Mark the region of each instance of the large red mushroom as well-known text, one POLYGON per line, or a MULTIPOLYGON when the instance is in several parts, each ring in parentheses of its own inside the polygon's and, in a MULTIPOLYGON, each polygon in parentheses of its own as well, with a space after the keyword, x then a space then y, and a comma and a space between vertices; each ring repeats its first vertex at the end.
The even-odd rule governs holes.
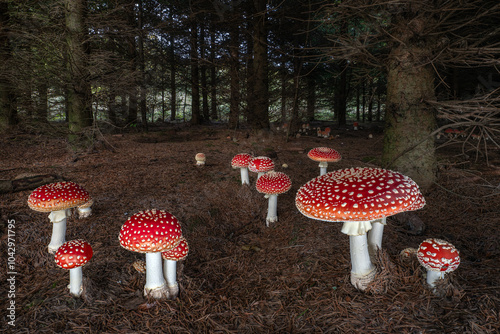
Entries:
POLYGON ((361 290, 365 290, 368 284, 374 279, 376 271, 370 259, 368 248, 367 232, 372 228, 371 221, 401 212, 411 207, 420 197, 412 191, 412 184, 405 178, 388 178, 389 171, 377 168, 362 168, 358 167, 331 172, 313 179, 300 188, 296 197, 296 205, 299 211, 306 216, 314 219, 333 222, 340 221, 344 222, 341 232, 349 235, 352 270, 351 268, 351 283, 361 290))
POLYGON ((168 298, 168 288, 162 270, 162 260, 161 253, 175 247, 179 244, 182 233, 181 227, 176 217, 166 211, 153 209, 139 212, 130 217, 122 226, 119 235, 120 245, 126 249, 132 251, 146 254, 146 283, 144 289, 144 295, 159 299, 168 298))
POLYGON ((70 209, 76 207, 81 207, 84 211, 86 216, 90 215, 90 206, 92 203, 92 199, 88 192, 81 186, 71 181, 64 181, 44 185, 37 188, 31 193, 28 199, 28 206, 35 211, 44 212, 50 212, 49 218, 53 225, 52 236, 48 248, 49 253, 55 253, 60 246, 65 242, 66 226, 67 219, 70 215, 70 209))
POLYGON ((70 282, 68 286, 71 294, 77 297, 80 297, 83 291, 82 266, 86 264, 93 256, 93 251, 91 245, 83 240, 79 239, 77 240, 73 240, 66 242, 58 248, 55 254, 55 261, 58 266, 62 268, 70 271, 70 282))

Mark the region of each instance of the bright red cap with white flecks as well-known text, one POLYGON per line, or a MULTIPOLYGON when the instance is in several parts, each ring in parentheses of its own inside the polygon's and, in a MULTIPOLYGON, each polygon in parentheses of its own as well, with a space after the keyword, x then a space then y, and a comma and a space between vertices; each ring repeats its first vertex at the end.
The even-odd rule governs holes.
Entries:
POLYGON ((232 168, 245 168, 249 166, 250 160, 254 157, 250 154, 246 153, 241 153, 236 155, 235 155, 232 160, 231 163, 232 168))
POLYGON ((189 252, 189 246, 185 238, 181 236, 179 244, 176 247, 171 249, 164 252, 162 252, 162 258, 166 260, 171 260, 178 261, 182 260, 186 258, 189 252))
POLYGON ((44 185, 37 188, 31 193, 28 199, 28 204, 31 209, 41 212, 49 212, 63 210, 83 205, 93 200, 92 199, 88 192, 82 186, 70 181, 63 181, 44 185))
POLYGON ((334 171, 310 180, 298 190, 295 202, 299 211, 306 216, 315 219, 327 221, 367 221, 382 218, 406 211, 415 210, 424 206, 425 201, 416 183, 408 177, 396 172, 378 168, 359 167, 334 171))
POLYGON ((275 166, 271 158, 263 156, 259 156, 254 158, 250 160, 248 167, 250 171, 259 173, 260 172, 267 172, 273 170, 275 166))
POLYGON ((285 174, 281 172, 276 172, 272 171, 263 175, 257 180, 256 184, 256 188, 260 193, 269 194, 267 195, 281 194, 287 192, 291 187, 291 181, 289 177, 285 174))
POLYGON ((428 270, 442 272, 451 272, 457 269, 460 263, 460 258, 458 250, 453 245, 446 241, 439 239, 431 238, 423 241, 420 245, 417 251, 417 258, 423 267, 428 270))
POLYGON ((326 147, 319 147, 311 149, 308 153, 308 157, 313 160, 315 161, 322 162, 336 162, 342 159, 340 153, 333 149, 326 147))
POLYGON ((84 265, 91 259, 93 255, 93 251, 91 245, 87 242, 81 239, 68 241, 59 247, 55 254, 55 261, 58 266, 64 269, 71 269, 79 267, 84 265))
POLYGON ((165 211, 153 209, 139 212, 130 217, 122 226, 119 235, 119 241, 121 246, 128 250, 143 253, 161 252, 172 248, 178 245, 182 232, 180 224, 176 217, 165 211))

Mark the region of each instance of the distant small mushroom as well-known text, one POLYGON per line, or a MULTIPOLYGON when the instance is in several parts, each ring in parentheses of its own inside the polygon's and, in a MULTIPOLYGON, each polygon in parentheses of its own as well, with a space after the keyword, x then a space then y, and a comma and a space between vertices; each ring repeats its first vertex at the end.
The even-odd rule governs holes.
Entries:
POLYGON ((90 206, 92 203, 92 199, 88 192, 81 186, 71 181, 64 181, 44 185, 37 188, 31 193, 28 199, 28 206, 35 211, 44 212, 50 212, 49 218, 53 225, 51 240, 48 246, 49 253, 55 253, 60 246, 65 242, 66 226, 67 217, 69 217, 71 208, 83 206, 86 215, 90 215, 90 206))
POLYGON ((460 263, 460 258, 458 250, 450 243, 444 240, 434 238, 430 238, 423 241, 420 245, 417 251, 417 257, 419 262, 427 271, 427 275, 426 282, 431 288, 435 287, 437 281, 444 278, 444 274, 447 273, 452 272, 457 269, 460 263))
POLYGON ((70 272, 70 282, 68 286, 71 294, 77 297, 81 296, 83 289, 82 266, 86 264, 93 256, 93 251, 91 245, 83 240, 79 239, 77 240, 73 240, 66 242, 58 248, 55 254, 55 261, 58 266, 64 269, 68 269, 70 272))
POLYGON ((156 299, 162 299, 168 296, 168 291, 162 270, 162 260, 161 253, 177 246, 180 241, 182 233, 181 227, 176 217, 165 211, 152 209, 140 212, 131 216, 122 226, 119 235, 119 241, 121 246, 128 250, 146 254, 146 283, 144 289, 144 295, 152 297, 156 299))
POLYGON ((266 226, 269 227, 269 223, 278 222, 277 207, 277 199, 278 195, 287 192, 291 187, 291 182, 289 177, 285 174, 281 172, 276 172, 272 171, 265 174, 258 179, 256 183, 256 189, 261 193, 265 194, 269 196, 268 205, 268 210, 266 220, 266 226))
POLYGON ((258 175, 257 179, 258 179, 267 172, 270 171, 274 170, 275 165, 271 158, 263 156, 259 156, 250 160, 248 167, 250 171, 258 173, 258 175))
POLYGON ((327 170, 328 162, 336 162, 341 160, 341 156, 340 153, 333 149, 326 147, 318 147, 311 149, 308 153, 308 157, 314 161, 321 162, 319 163, 320 171, 320 175, 326 174, 327 170))
POLYGON ((242 185, 245 184, 249 185, 250 184, 249 180, 248 167, 250 160, 254 157, 250 154, 246 153, 241 153, 234 156, 231 162, 231 166, 235 169, 239 167, 240 171, 242 185))
POLYGON ((206 157, 204 153, 197 153, 195 156, 196 164, 197 166, 201 166, 205 165, 206 157))
POLYGON ((176 299, 179 293, 179 287, 177 281, 177 262, 185 259, 189 252, 189 246, 185 238, 181 236, 179 244, 175 248, 162 252, 163 264, 163 270, 164 276, 166 280, 169 291, 169 299, 176 299))

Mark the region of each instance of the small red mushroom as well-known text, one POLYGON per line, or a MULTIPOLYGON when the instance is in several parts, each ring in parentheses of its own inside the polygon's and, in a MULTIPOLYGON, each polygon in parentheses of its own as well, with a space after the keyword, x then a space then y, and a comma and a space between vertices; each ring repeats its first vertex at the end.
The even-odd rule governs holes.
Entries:
POLYGON ((71 181, 63 181, 44 185, 37 188, 31 193, 28 199, 28 206, 35 211, 44 212, 50 212, 49 218, 53 225, 52 236, 48 248, 49 253, 55 253, 60 246, 65 242, 66 226, 67 219, 70 215, 69 209, 76 207, 81 207, 86 210, 86 215, 90 215, 89 210, 92 203, 92 199, 88 192, 81 186, 71 181))
POLYGON ((245 184, 249 185, 248 165, 253 157, 251 154, 245 153, 242 153, 235 155, 232 160, 231 163, 232 168, 239 168, 240 170, 241 179, 242 185, 245 184))
POLYGON ((272 171, 265 174, 258 179, 256 183, 256 189, 261 193, 265 194, 269 196, 267 217, 266 218, 266 226, 269 227, 269 223, 278 221, 277 210, 277 199, 278 195, 287 192, 291 187, 291 182, 289 177, 285 174, 281 172, 276 172, 272 171))
POLYGON ((130 217, 122 226, 119 235, 120 245, 128 250, 146 254, 146 283, 144 289, 144 295, 159 299, 168 297, 168 291, 162 271, 162 260, 161 253, 177 246, 180 241, 182 233, 181 227, 176 217, 165 211, 153 209, 139 212, 130 217))
POLYGON ((248 167, 250 171, 258 173, 258 175, 257 179, 258 179, 267 172, 270 171, 274 170, 275 165, 271 158, 263 156, 259 156, 250 160, 248 167))
POLYGON ((341 156, 340 153, 333 149, 326 147, 318 147, 311 149, 308 153, 308 157, 314 161, 320 162, 319 166, 320 168, 320 175, 326 174, 327 170, 328 162, 336 162, 341 160, 341 156))
POLYGON ((164 277, 165 277, 169 291, 169 299, 176 299, 179 293, 179 287, 177 281, 177 262, 185 259, 189 252, 189 246, 185 238, 181 236, 179 244, 176 247, 166 251, 162 252, 164 277))
POLYGON ((460 258, 458 250, 450 243, 441 239, 431 238, 423 241, 417 250, 417 257, 419 262, 427 271, 426 283, 432 288, 434 288, 437 280, 444 278, 444 274, 447 273, 452 272, 457 269, 460 263, 460 258))
POLYGON ((55 254, 55 262, 61 268, 70 270, 70 282, 68 286, 71 294, 77 297, 81 296, 83 289, 82 270, 82 266, 86 264, 93 256, 93 251, 91 245, 83 240, 79 239, 77 240, 73 240, 66 242, 58 248, 55 254))

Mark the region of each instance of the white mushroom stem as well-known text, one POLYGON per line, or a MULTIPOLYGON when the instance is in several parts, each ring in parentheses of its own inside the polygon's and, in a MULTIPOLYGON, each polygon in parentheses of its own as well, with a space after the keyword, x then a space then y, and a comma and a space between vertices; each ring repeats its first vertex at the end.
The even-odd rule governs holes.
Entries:
POLYGON ((278 221, 277 210, 277 203, 278 195, 276 194, 271 194, 267 196, 269 197, 268 204, 268 208, 266 220, 266 225, 268 228, 270 223, 273 223, 278 221))
POLYGON ((250 184, 249 177, 248 169, 247 167, 244 167, 240 168, 241 179, 242 185, 245 184, 249 185, 250 184))
POLYGON ((177 281, 177 261, 173 260, 163 260, 163 266, 164 276, 166 280, 169 292, 169 299, 175 299, 178 295, 179 291, 179 287, 177 281))
POLYGON ((324 161, 322 161, 319 163, 320 171, 320 176, 323 175, 324 175, 328 172, 327 171, 328 162, 324 161))
POLYGON ((77 267, 70 269, 69 268, 70 278, 70 282, 68 286, 69 289, 71 294, 76 297, 80 297, 82 293, 83 289, 82 267, 80 266, 81 267, 77 267))
POLYGON ((385 218, 378 219, 371 222, 373 228, 369 231, 368 236, 368 246, 371 256, 374 256, 376 254, 377 250, 382 249, 382 242, 384 227, 386 224, 386 218, 384 217, 385 218))
POLYGON ((368 221, 362 221, 358 222, 344 222, 342 229, 342 232, 349 235, 350 242, 351 270, 351 283, 357 288, 363 291, 367 288, 368 284, 374 279, 376 273, 376 269, 370 259, 366 232, 371 229, 371 223, 368 221))
POLYGON ((167 296, 168 292, 166 286, 166 282, 164 276, 163 276, 161 252, 157 252, 153 253, 146 253, 146 283, 144 289, 144 296, 150 296, 156 299, 161 299, 167 296))
POLYGON ((65 243, 66 225, 67 219, 70 215, 70 210, 60 210, 58 211, 54 211, 49 214, 49 219, 53 224, 51 240, 48 246, 48 253, 54 254, 61 245, 65 243))
POLYGON ((258 172, 257 180, 263 175, 267 172, 258 172))
POLYGON ((444 278, 444 272, 432 270, 427 270, 427 276, 426 281, 428 285, 432 288, 434 288, 437 281, 444 278))

